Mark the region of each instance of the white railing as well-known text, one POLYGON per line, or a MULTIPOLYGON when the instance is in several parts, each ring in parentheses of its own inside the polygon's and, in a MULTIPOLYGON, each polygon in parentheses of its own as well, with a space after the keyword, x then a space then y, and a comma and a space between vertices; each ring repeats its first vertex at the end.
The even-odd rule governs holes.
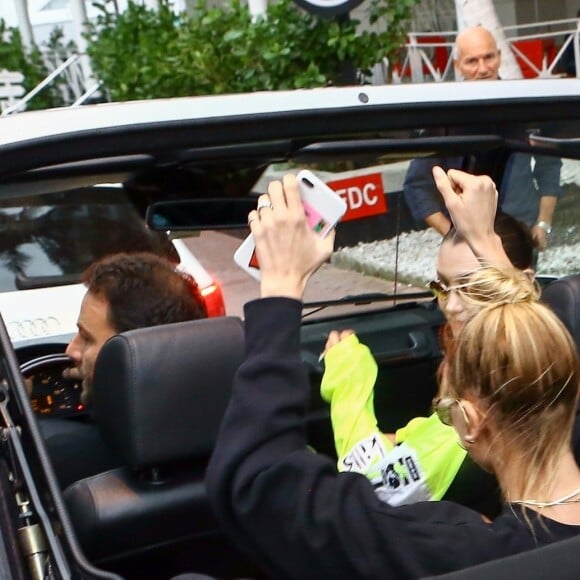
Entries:
POLYGON ((0 112, 13 105, 18 101, 16 100, 26 92, 22 85, 24 78, 23 74, 17 71, 0 70, 0 112))
MULTIPOLYGON (((563 70, 564 58, 568 50, 573 49, 576 77, 580 78, 580 18, 569 19, 504 27, 506 38, 521 67, 525 69, 523 76, 547 78, 565 76, 563 70), (529 51, 531 47, 540 48, 541 52, 539 61, 531 56, 529 51)), ((391 64, 386 61, 380 64, 384 81, 390 77, 394 83, 411 82, 443 81, 455 79, 453 60, 453 48, 457 31, 444 31, 443 32, 409 33, 409 42, 402 48, 400 62, 391 64)))
POLYGON ((21 98, 2 110, 0 116, 5 116, 25 110, 27 105, 35 96, 51 85, 59 91, 64 106, 79 106, 100 90, 101 83, 93 78, 87 65, 87 56, 82 54, 74 53, 66 57, 52 53, 45 53, 44 60, 51 73, 35 87, 21 98))

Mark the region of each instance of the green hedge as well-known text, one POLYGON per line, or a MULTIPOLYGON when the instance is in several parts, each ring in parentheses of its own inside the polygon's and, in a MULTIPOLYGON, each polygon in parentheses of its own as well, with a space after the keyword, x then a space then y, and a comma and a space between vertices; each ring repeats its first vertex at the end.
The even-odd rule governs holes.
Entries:
POLYGON ((394 55, 404 41, 414 6, 418 0, 369 0, 369 22, 381 24, 385 32, 379 33, 358 30, 359 22, 355 20, 337 20, 320 18, 300 10, 289 0, 282 0, 269 5, 266 16, 252 20, 246 5, 237 0, 232 0, 218 8, 210 8, 201 0, 191 13, 174 14, 169 0, 161 0, 159 10, 155 11, 131 1, 127 10, 117 15, 112 0, 96 5, 101 13, 90 27, 87 37, 89 42, 88 52, 96 75, 103 81, 111 100, 121 100, 313 87, 341 83, 341 74, 347 62, 364 76, 381 57, 394 55))
MULTIPOLYGON (((226 0, 220 8, 211 8, 202 0, 191 13, 174 14, 170 0, 161 0, 159 10, 151 10, 131 0, 126 11, 117 14, 114 0, 106 0, 94 4, 101 10, 98 18, 87 27, 88 51, 95 74, 102 81, 109 98, 114 101, 166 97, 315 87, 356 82, 349 73, 356 70, 360 76, 369 74, 371 67, 385 56, 393 57, 404 42, 416 0, 367 0, 370 24, 379 24, 384 33, 361 31, 358 20, 319 18, 298 8, 291 0, 280 0, 269 5, 265 16, 252 20, 246 5, 238 0, 226 0)), ((18 29, 9 28, 0 18, 0 67, 24 73, 24 90, 30 91, 47 76, 48 72, 39 49, 25 51, 18 29)), ((28 110, 62 105, 62 96, 55 85, 42 90, 27 106, 28 110)), ((63 54, 72 48, 63 44, 62 31, 56 28, 46 49, 63 54)))

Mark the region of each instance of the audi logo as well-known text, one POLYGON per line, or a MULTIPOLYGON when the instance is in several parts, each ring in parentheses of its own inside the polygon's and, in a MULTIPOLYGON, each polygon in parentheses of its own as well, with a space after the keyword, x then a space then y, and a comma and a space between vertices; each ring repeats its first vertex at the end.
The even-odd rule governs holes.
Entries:
POLYGON ((33 337, 46 336, 55 333, 59 330, 60 324, 57 318, 53 317, 44 318, 26 319, 17 321, 13 321, 8 324, 8 330, 11 338, 16 339, 35 338, 33 337))

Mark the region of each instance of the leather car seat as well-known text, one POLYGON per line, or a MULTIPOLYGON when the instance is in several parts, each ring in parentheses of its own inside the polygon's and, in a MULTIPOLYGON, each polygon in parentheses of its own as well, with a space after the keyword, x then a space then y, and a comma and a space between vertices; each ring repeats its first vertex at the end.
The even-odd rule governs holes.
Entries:
POLYGON ((434 577, 425 578, 424 580, 512 580, 516 579, 535 580, 557 579, 562 580, 577 580, 580 567, 580 536, 579 536, 505 558, 491 561, 458 571, 434 577))
POLYGON ((580 352, 580 275, 573 275, 558 279, 550 283, 542 290, 541 301, 551 307, 566 327, 571 334, 575 341, 579 352, 580 352))
MULTIPOLYGON (((105 440, 121 457, 125 466, 74 483, 65 490, 64 498, 80 543, 90 560, 101 563, 151 551, 153 546, 166 546, 218 533, 206 496, 204 482, 205 468, 230 396, 234 373, 243 359, 244 343, 242 321, 236 317, 219 317, 129 331, 112 337, 105 343, 96 361, 93 387, 94 415, 105 440)), ((143 563, 136 557, 134 563, 143 563)))
MULTIPOLYGON (((571 275, 556 280, 550 283, 542 290, 541 301, 550 306, 566 327, 575 341, 578 353, 580 354, 580 275, 571 275)), ((580 466, 580 404, 577 411, 572 433, 572 448, 576 461, 580 466)))

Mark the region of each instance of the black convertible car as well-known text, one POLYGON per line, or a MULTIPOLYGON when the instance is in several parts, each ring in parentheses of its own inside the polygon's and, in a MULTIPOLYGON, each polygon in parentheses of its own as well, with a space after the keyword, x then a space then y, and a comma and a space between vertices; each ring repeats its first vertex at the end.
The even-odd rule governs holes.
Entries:
MULTIPOLYGON (((336 88, 120 103, 19 114, 0 119, 0 199, 2 226, 0 255, 16 285, 9 301, 0 299, 0 391, 0 576, 7 579, 90 578, 166 579, 190 571, 222 578, 267 578, 263 572, 223 537, 206 500, 204 471, 231 388, 232 377, 243 356, 242 302, 257 296, 258 284, 234 264, 232 254, 247 234, 246 215, 272 178, 308 167, 347 201, 348 211, 337 229, 335 255, 312 279, 303 308, 302 353, 311 377, 312 397, 308 426, 311 446, 321 453, 335 456, 328 407, 318 394, 323 368, 317 359, 330 329, 352 327, 369 347, 380 365, 374 396, 380 429, 391 432, 415 416, 427 413, 436 388, 435 374, 441 355, 438 336, 444 318, 425 285, 435 276, 435 258, 440 236, 426 227, 402 194, 412 160, 452 158, 468 172, 489 174, 497 182, 502 202, 520 185, 513 163, 524 161, 532 171, 546 164, 556 167, 558 198, 546 249, 538 253, 537 272, 543 285, 557 284, 561 278, 570 290, 561 314, 577 341, 579 336, 576 275, 580 272, 580 79, 559 79, 336 88), (79 200, 76 221, 98 214, 104 221, 122 199, 152 230, 185 244, 223 289, 227 316, 129 332, 110 339, 96 363, 94 409, 75 404, 78 386, 62 380, 65 342, 41 332, 51 319, 30 320, 30 339, 18 343, 6 323, 14 307, 43 288, 78 283, 78 271, 57 269, 53 265, 90 252, 84 227, 77 227, 69 249, 34 232, 49 218, 40 208, 65 200, 74 209, 75 195, 79 200), (38 427, 38 415, 75 421, 91 412, 105 439, 124 460, 125 466, 59 488, 38 427), (27 248, 41 247, 43 262, 30 250, 23 259, 17 225, 27 217, 27 248), (21 211, 10 211, 11 200, 18 197, 21 211)), ((575 540, 454 574, 448 578, 575 578, 580 565, 580 541, 575 540)), ((477 507, 477 490, 457 489, 451 499, 477 507)), ((130 237, 129 223, 119 223, 116 231, 102 230, 103 237, 130 237)), ((523 207, 538 205, 531 195, 523 207)))

